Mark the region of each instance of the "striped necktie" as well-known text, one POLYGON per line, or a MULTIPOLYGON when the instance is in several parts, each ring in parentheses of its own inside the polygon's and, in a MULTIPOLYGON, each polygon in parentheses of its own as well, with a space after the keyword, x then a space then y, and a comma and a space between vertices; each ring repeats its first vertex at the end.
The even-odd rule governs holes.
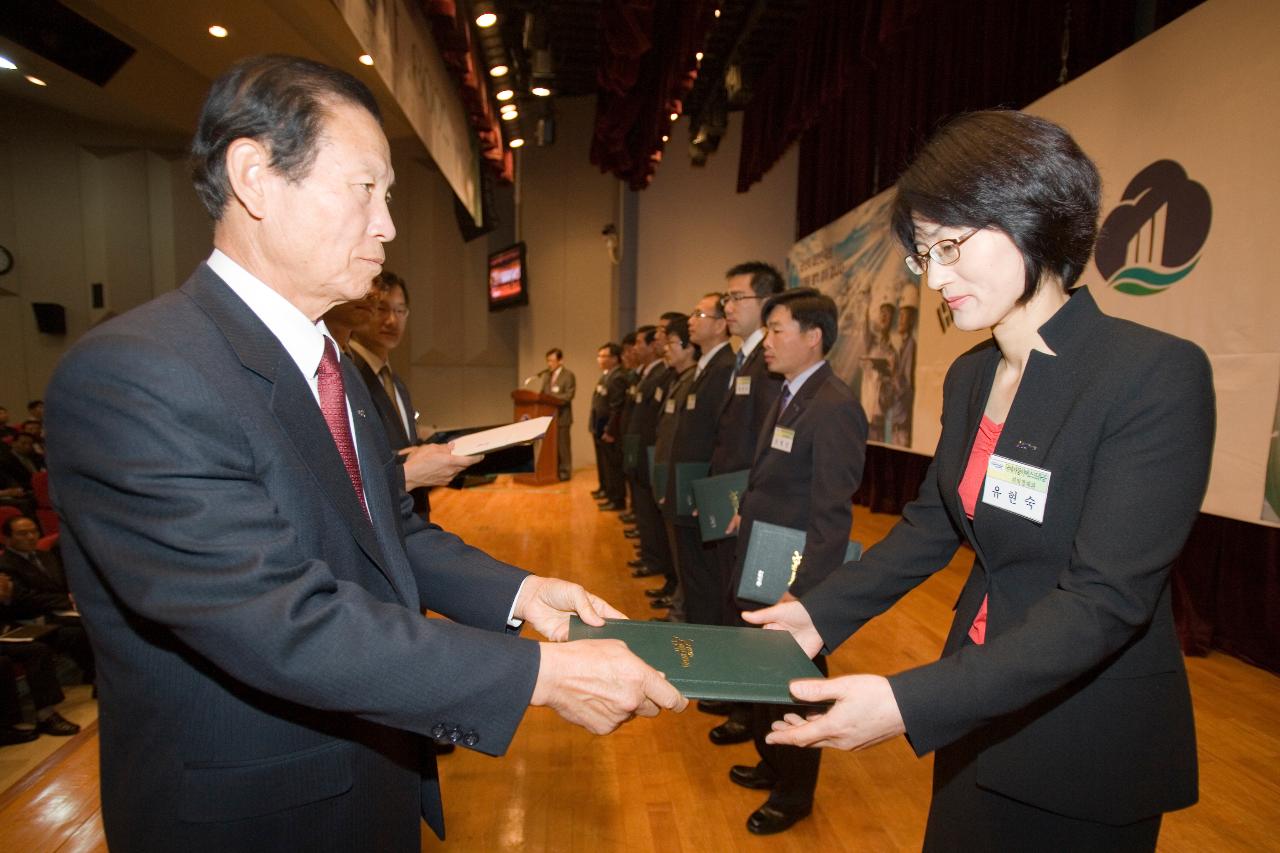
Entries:
POLYGON ((323 355, 317 373, 320 407, 357 496, 368 517, 369 512, 365 499, 358 459, 349 423, 344 384, 336 350, 332 341, 326 337, 323 355))

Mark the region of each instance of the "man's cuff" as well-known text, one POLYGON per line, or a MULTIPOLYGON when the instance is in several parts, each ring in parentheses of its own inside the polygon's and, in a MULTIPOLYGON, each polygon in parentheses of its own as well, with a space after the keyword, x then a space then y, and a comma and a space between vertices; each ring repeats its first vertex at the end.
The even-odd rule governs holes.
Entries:
POLYGON ((524 586, 533 575, 526 575, 517 591, 516 595, 510 607, 506 623, 508 627, 514 630, 518 630, 522 628, 525 620, 516 618, 514 612, 524 586))

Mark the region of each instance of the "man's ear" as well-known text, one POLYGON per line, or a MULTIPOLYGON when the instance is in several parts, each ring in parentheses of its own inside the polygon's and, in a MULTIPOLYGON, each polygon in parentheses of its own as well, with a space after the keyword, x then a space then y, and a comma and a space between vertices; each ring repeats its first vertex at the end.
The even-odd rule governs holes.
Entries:
POLYGON ((822 331, 820 327, 815 326, 803 331, 807 342, 811 346, 816 346, 821 354, 822 344, 822 331))
POLYGON ((262 220, 266 214, 267 184, 273 176, 269 165, 270 156, 265 146, 257 140, 249 138, 238 138, 231 143, 226 154, 226 163, 228 178, 234 196, 253 219, 262 220))

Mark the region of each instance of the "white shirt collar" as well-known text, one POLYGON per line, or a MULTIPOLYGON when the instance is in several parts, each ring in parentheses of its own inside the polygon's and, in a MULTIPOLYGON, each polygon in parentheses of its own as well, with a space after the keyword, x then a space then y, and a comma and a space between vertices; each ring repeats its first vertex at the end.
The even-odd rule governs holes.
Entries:
POLYGON ((316 375, 323 351, 325 337, 332 338, 322 320, 312 321, 276 291, 250 273, 219 250, 214 249, 207 262, 212 271, 218 275, 267 327, 286 350, 304 377, 311 381, 316 375))
POLYGON ((794 398, 805 383, 820 367, 826 363, 826 359, 821 359, 806 369, 794 378, 790 380, 786 380, 786 384, 790 392, 791 397, 794 398))
POLYGON ((744 360, 751 355, 754 350, 761 342, 765 334, 766 329, 762 326, 753 331, 743 342, 740 351, 743 355, 744 360))
POLYGON ((700 375, 706 366, 718 351, 729 344, 729 340, 728 338, 708 351, 704 352, 699 359, 697 363, 697 369, 695 373, 695 377, 700 375))

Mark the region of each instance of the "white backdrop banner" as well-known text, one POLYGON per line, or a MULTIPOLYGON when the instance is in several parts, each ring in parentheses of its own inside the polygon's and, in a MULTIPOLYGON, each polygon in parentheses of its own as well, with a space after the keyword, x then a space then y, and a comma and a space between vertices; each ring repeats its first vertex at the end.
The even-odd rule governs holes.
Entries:
MULTIPOLYGON (((1264 107, 1280 87, 1280 61, 1271 42, 1280 28, 1280 4, 1235 0, 1210 0, 1087 74, 1029 106, 1027 110, 1065 126, 1098 165, 1103 179, 1102 227, 1094 259, 1082 277, 1104 311, 1193 340, 1208 352, 1214 371, 1218 416, 1212 475, 1203 511, 1242 520, 1276 524, 1280 517, 1280 289, 1269 282, 1280 237, 1272 232, 1272 211, 1280 184, 1280 163, 1274 155, 1280 116, 1264 107)), ((794 245, 788 260, 790 284, 816 286, 834 297, 841 309, 841 340, 832 360, 838 372, 859 391, 869 417, 879 411, 881 420, 872 438, 931 455, 938 438, 942 379, 950 362, 985 336, 955 330, 937 293, 917 288, 902 264, 903 252, 888 231, 887 212, 891 189, 794 245), (901 377, 904 348, 915 363, 907 415, 902 415, 901 377), (918 331, 907 348, 897 320, 920 306, 918 331)))

